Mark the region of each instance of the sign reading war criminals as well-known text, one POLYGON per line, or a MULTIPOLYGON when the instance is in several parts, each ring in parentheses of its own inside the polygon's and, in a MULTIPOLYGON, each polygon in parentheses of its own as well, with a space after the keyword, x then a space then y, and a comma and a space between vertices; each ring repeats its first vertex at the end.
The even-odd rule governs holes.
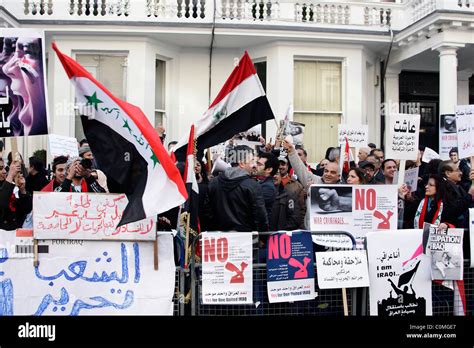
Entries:
POLYGON ((314 299, 316 297, 315 288, 313 251, 311 233, 307 232, 290 232, 286 233, 276 233, 271 235, 267 243, 267 287, 269 303, 285 302, 289 302, 314 299))

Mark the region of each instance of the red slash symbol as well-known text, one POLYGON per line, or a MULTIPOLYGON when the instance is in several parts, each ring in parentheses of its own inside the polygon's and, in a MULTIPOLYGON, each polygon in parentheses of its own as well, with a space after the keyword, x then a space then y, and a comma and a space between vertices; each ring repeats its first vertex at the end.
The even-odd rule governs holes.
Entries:
POLYGON ((390 229, 390 223, 389 221, 390 219, 393 215, 392 211, 388 211, 387 214, 387 216, 383 216, 385 215, 379 211, 376 210, 373 215, 377 218, 382 220, 378 225, 377 229, 390 229))
POLYGON ((307 267, 311 259, 307 257, 304 257, 303 262, 303 264, 296 259, 292 258, 289 259, 289 265, 295 267, 300 269, 294 273, 296 274, 294 275, 295 279, 303 278, 307 278, 308 276, 308 272, 307 267))
POLYGON ((241 269, 240 269, 232 263, 228 262, 225 266, 226 269, 232 272, 233 272, 237 273, 231 278, 230 283, 244 283, 244 277, 243 273, 246 268, 247 268, 248 264, 244 262, 241 263, 241 269))

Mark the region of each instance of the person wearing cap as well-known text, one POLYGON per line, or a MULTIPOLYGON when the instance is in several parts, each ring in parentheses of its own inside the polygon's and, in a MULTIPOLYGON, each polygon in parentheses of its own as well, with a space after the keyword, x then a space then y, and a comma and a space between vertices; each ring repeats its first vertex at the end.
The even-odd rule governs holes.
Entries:
POLYGON ((367 184, 375 184, 375 165, 372 163, 368 161, 362 161, 360 162, 359 163, 359 168, 363 171, 365 176, 365 180, 367 184))
POLYGON ((290 171, 288 159, 285 157, 279 157, 279 172, 278 170, 279 178, 279 184, 280 184, 284 187, 289 181, 290 183, 291 178, 289 174, 289 169, 290 171))

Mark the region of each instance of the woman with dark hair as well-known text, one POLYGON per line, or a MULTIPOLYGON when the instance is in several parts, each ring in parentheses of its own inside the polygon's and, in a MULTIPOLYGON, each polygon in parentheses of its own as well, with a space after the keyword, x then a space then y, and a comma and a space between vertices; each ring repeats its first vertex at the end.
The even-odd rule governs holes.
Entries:
POLYGON ((366 183, 366 181, 364 173, 361 169, 357 168, 351 168, 349 172, 346 180, 347 184, 355 185, 364 184, 366 183))
POLYGON ((421 200, 414 218, 414 228, 422 228, 425 222, 436 225, 440 224, 442 220, 443 210, 443 202, 445 199, 445 184, 443 179, 439 175, 431 174, 425 187, 425 198, 421 200))
POLYGON ((45 169, 44 164, 39 158, 34 156, 29 158, 29 168, 28 170, 29 174, 26 178, 26 190, 31 193, 35 191, 41 191, 49 182, 47 177, 47 173, 45 169))

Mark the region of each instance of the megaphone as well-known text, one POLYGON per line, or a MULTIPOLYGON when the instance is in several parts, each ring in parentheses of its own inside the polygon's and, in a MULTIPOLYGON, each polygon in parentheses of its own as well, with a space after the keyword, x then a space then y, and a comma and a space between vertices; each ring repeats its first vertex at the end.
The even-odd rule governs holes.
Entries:
POLYGON ((231 167, 231 165, 223 160, 219 157, 217 157, 217 158, 214 162, 214 164, 211 173, 214 173, 215 171, 222 172, 227 168, 231 167))

